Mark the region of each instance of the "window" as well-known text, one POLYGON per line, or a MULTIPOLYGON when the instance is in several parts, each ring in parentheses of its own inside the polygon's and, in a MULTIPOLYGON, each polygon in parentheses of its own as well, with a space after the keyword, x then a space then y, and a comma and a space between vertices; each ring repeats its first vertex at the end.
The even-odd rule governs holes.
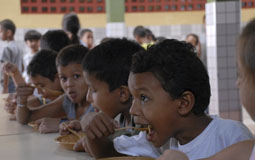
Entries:
POLYGON ((192 10, 193 9, 193 5, 191 4, 188 5, 188 10, 192 10))
POLYGON ((169 5, 165 5, 164 7, 166 11, 170 9, 170 6, 169 5))
POLYGON ((56 12, 56 7, 52 7, 50 8, 51 12, 56 12))
POLYGON ((142 11, 146 10, 145 9, 145 7, 143 6, 139 6, 139 10, 142 11))
POLYGON ((185 5, 182 5, 181 8, 182 11, 185 10, 185 5))
POLYGON ((132 6, 132 11, 137 11, 137 6, 132 6))
POLYGON ((91 0, 87 0, 88 3, 91 3, 93 1, 91 0))
POLYGON ((75 1, 73 0, 69 0, 70 3, 73 3, 75 1))
POLYGON ((103 11, 103 7, 102 6, 98 6, 97 9, 98 12, 102 12, 103 11))
POLYGON ((87 7, 87 11, 89 12, 93 12, 93 8, 91 7, 87 7))
POLYGON ((161 2, 161 0, 156 0, 156 2, 161 2))
POLYGON ((253 2, 248 2, 248 5, 246 6, 251 7, 253 6, 253 2))
POLYGON ((202 5, 201 4, 197 4, 197 9, 199 9, 199 11, 202 7, 202 5))
POLYGON ((36 3, 36 0, 31 0, 32 3, 36 3))
POLYGON ((99 3, 103 2, 103 0, 97 0, 98 4, 99 3))
POLYGON ((46 7, 42 7, 42 12, 48 12, 48 8, 46 7))
POLYGON ((149 6, 148 9, 149 11, 153 11, 154 7, 153 6, 149 6))
POLYGON ((79 0, 80 3, 84 3, 86 1, 84 0, 79 0))
POLYGON ((80 7, 79 10, 80 12, 84 12, 85 10, 85 8, 84 7, 80 7))
POLYGON ((74 7, 69 7, 69 10, 70 12, 75 11, 74 7))
POLYGON ((153 0, 148 0, 149 2, 153 2, 153 0))
POLYGON ((22 0, 23 3, 27 3, 29 1, 27 0, 22 0))
POLYGON ((37 12, 37 7, 33 7, 31 8, 32 12, 37 12))
POLYGON ((139 2, 144 2, 144 0, 139 0, 139 2))
POLYGON ((22 11, 24 12, 28 12, 29 10, 29 8, 27 7, 22 7, 22 11))
POLYGON ((47 3, 47 0, 41 0, 42 3, 47 3))
POLYGON ((62 3, 65 3, 67 1, 65 0, 61 0, 62 3))
POLYGON ((174 4, 171 8, 171 10, 177 10, 177 6, 175 5, 174 4))
POLYGON ((242 2, 242 7, 246 7, 246 2, 242 2))
POLYGON ((51 3, 55 3, 57 1, 54 0, 50 0, 51 3))
POLYGON ((66 7, 61 7, 61 12, 66 12, 66 7))
POLYGON ((132 2, 137 2, 137 0, 132 0, 132 2))
POLYGON ((161 6, 158 5, 155 7, 157 11, 160 11, 161 10, 161 6))

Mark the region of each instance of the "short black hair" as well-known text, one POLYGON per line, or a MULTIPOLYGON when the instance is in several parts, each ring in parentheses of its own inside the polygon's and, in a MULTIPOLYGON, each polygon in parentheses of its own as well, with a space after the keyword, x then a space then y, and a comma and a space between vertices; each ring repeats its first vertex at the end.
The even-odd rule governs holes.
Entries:
POLYGON ((162 42, 152 46, 146 51, 139 52, 133 57, 133 61, 132 65, 131 72, 136 73, 151 72, 160 82, 163 88, 171 97, 175 99, 180 98, 185 91, 191 91, 195 97, 195 103, 192 112, 196 115, 202 115, 209 104, 211 94, 210 91, 209 77, 206 69, 201 61, 197 56, 192 45, 187 43, 172 39, 171 40, 167 39, 162 42))
POLYGON ((128 85, 127 83, 131 65, 132 57, 133 54, 143 49, 141 46, 134 42, 130 41, 126 39, 119 39, 115 38, 117 39, 112 39, 97 46, 91 50, 90 51, 85 58, 83 62, 83 70, 88 73, 95 76, 98 80, 102 81, 107 83, 109 87, 109 90, 112 91, 117 88, 118 88, 122 85, 128 85))
POLYGON ((0 22, 0 26, 1 26, 3 30, 10 30, 14 36, 16 29, 16 27, 13 21, 9 19, 5 19, 0 22))
POLYGON ((52 81, 56 80, 55 79, 56 73, 57 75, 56 62, 57 52, 53 51, 54 50, 42 49, 33 57, 29 64, 27 68, 27 72, 29 76, 34 77, 38 75, 42 76, 51 80, 52 81))
POLYGON ((80 28, 80 24, 79 19, 77 15, 78 14, 72 13, 69 13, 65 14, 62 20, 62 26, 63 30, 70 32, 72 35, 72 36, 71 40, 72 44, 79 44, 79 39, 77 35, 78 32, 80 28))
POLYGON ((56 63, 57 67, 62 66, 60 67, 64 67, 70 64, 82 64, 82 61, 86 55, 89 50, 85 47, 81 45, 73 44, 75 45, 70 45, 64 48, 60 51, 58 57, 57 55, 56 63))
POLYGON ((49 30, 51 31, 47 31, 41 38, 40 45, 41 49, 51 49, 58 52, 63 48, 66 46, 71 44, 71 42, 66 33, 62 30, 49 30))
POLYGON ((134 38, 135 36, 142 37, 146 37, 146 30, 143 26, 139 25, 140 26, 136 26, 133 32, 134 38))
POLYGON ((155 41, 156 43, 157 40, 155 36, 151 30, 147 28, 145 28, 146 37, 151 37, 153 41, 155 41))
POLYGON ((35 30, 30 30, 26 32, 24 38, 25 41, 40 40, 41 36, 41 33, 35 30))
POLYGON ((81 30, 80 34, 80 38, 84 36, 84 34, 88 32, 93 33, 92 30, 88 29, 85 29, 81 30))

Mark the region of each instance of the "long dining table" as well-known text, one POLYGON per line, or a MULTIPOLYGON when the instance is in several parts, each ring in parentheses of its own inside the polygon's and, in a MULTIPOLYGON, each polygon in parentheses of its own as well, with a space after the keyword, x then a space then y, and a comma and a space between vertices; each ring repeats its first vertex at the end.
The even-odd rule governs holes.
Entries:
POLYGON ((0 95, 0 159, 3 160, 62 160, 89 160, 94 159, 85 152, 80 152, 70 151, 63 148, 58 144, 53 140, 60 135, 58 133, 48 134, 41 134, 35 131, 29 126, 20 124, 16 121, 9 120, 10 114, 4 110, 4 102, 3 98, 7 95, 0 95))

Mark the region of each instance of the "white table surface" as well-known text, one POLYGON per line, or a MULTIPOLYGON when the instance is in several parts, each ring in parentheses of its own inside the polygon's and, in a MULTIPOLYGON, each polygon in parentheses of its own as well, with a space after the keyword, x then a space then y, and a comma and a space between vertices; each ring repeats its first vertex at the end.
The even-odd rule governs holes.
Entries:
POLYGON ((9 114, 4 110, 3 105, 4 103, 0 94, 0 159, 2 160, 6 159, 7 160, 89 160, 94 159, 87 154, 88 153, 80 152, 68 151, 58 145, 60 144, 55 143, 54 139, 60 135, 58 133, 50 134, 42 134, 33 131, 31 127, 19 124, 17 121, 9 121, 9 114))

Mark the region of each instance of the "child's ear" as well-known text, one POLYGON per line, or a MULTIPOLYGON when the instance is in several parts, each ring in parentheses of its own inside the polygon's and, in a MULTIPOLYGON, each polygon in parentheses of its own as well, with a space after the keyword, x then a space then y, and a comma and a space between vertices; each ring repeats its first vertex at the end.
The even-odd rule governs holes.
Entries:
POLYGON ((129 101, 130 100, 131 94, 129 90, 128 86, 121 85, 123 86, 120 86, 119 90, 120 90, 119 94, 120 98, 120 102, 123 103, 125 103, 129 101))
POLYGON ((182 95, 180 99, 180 104, 178 108, 178 111, 181 116, 185 116, 185 115, 189 114, 194 106, 195 102, 195 98, 192 92, 188 91, 185 91, 182 95))

